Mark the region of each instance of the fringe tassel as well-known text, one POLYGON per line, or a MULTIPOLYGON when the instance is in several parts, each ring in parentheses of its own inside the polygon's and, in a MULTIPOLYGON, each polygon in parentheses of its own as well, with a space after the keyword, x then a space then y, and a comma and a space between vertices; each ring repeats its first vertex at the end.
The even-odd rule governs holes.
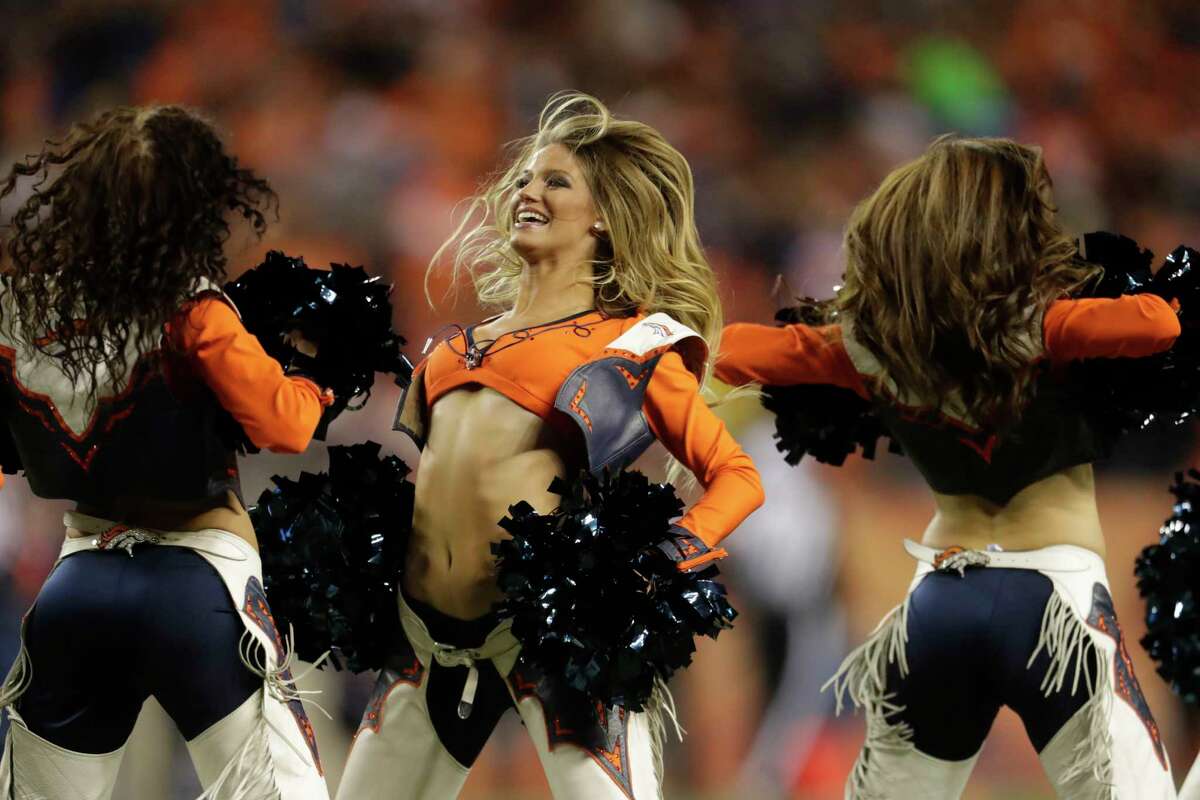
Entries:
POLYGON ((907 597, 904 602, 888 613, 864 643, 848 654, 833 676, 822 687, 822 691, 832 686, 835 694, 836 714, 841 713, 844 698, 848 696, 854 707, 864 709, 867 729, 864 745, 856 761, 847 785, 847 797, 864 800, 875 795, 868 786, 868 769, 872 751, 912 749, 913 731, 907 723, 889 721, 893 716, 903 711, 904 707, 892 702, 895 695, 887 693, 887 671, 890 664, 897 663, 901 677, 906 676, 909 670, 906 656, 908 604, 907 597))
POLYGON ((267 724, 265 719, 261 719, 238 752, 232 757, 215 780, 196 800, 283 800, 275 778, 274 765, 270 750, 267 724))
MULTIPOLYGON (((864 745, 857 758, 848 781, 846 797, 852 800, 868 800, 875 797, 884 797, 887 793, 878 793, 870 788, 869 763, 873 752, 888 750, 912 750, 913 729, 906 723, 888 721, 892 716, 904 710, 903 706, 890 702, 891 694, 865 705, 866 734, 864 745)), ((874 776, 876 782, 887 777, 877 771, 874 776)))
POLYGON ((906 656, 908 603, 907 597, 904 602, 888 613, 864 643, 848 654, 835 673, 822 687, 822 692, 832 685, 835 696, 836 713, 841 714, 844 696, 848 695, 851 702, 855 707, 869 707, 885 700, 887 668, 893 662, 898 664, 901 677, 908 675, 908 665, 906 656))
POLYGON ((643 713, 647 719, 651 743, 651 749, 655 772, 661 790, 664 774, 664 753, 668 730, 668 722, 681 742, 685 732, 678 721, 675 703, 668 686, 661 676, 656 676, 654 689, 643 713))
POLYGON ((329 719, 333 719, 331 714, 310 696, 322 694, 321 690, 301 690, 296 687, 296 682, 304 678, 321 665, 331 655, 331 651, 326 651, 305 671, 288 679, 283 676, 289 672, 296 659, 294 644, 294 632, 289 624, 289 633, 284 638, 284 658, 276 665, 271 667, 267 649, 259 639, 248 629, 243 632, 239 645, 239 656, 245 667, 264 680, 264 691, 272 698, 282 703, 301 701, 316 708, 329 719))
MULTIPOLYGON (((197 800, 283 800, 275 778, 273 759, 270 752, 269 723, 263 716, 238 751, 229 761, 215 780, 197 800)), ((328 712, 309 696, 322 693, 318 690, 299 690, 294 682, 303 678, 316 669, 331 655, 328 651, 301 674, 292 677, 290 671, 296 659, 294 644, 294 632, 289 625, 289 632, 284 638, 284 655, 277 665, 271 666, 271 650, 247 628, 239 641, 239 656, 244 666, 263 680, 263 695, 284 704, 293 701, 300 701, 314 706, 332 720, 328 712)))
MULTIPOLYGON (((20 626, 19 649, 17 656, 9 672, 0 688, 0 714, 7 713, 9 717, 10 727, 24 724, 12 707, 31 685, 32 679, 32 664, 25 642, 27 613, 20 626)), ((14 792, 13 738, 10 732, 5 738, 3 759, 4 769, 0 777, 0 792, 6 798, 13 796, 14 792)))
MULTIPOLYGON (((14 781, 13 770, 13 739, 11 731, 5 738, 3 755, 0 759, 0 794, 8 800, 13 797, 13 785, 14 781)), ((14 723, 10 714, 10 730, 14 723)))
POLYGON ((1109 726, 1113 693, 1105 689, 1111 684, 1111 663, 1093 641, 1085 624, 1067 601, 1056 590, 1047 602, 1038 643, 1027 664, 1029 668, 1044 648, 1051 661, 1040 687, 1046 697, 1065 689, 1068 671, 1074 668, 1070 691, 1073 696, 1082 682, 1089 698, 1083 707, 1086 713, 1088 734, 1074 746, 1071 762, 1060 779, 1065 783, 1089 772, 1102 785, 1111 786, 1113 782, 1112 747, 1109 726))
POLYGON ((32 664, 26 645, 26 636, 28 620, 32 609, 22 619, 19 632, 19 650, 16 658, 9 672, 0 688, 0 709, 10 708, 24 693, 32 683, 32 664))
POLYGON ((25 645, 25 626, 22 622, 19 652, 9 673, 0 689, 0 709, 6 708, 14 704, 24 693, 32 682, 32 669, 31 660, 25 645))

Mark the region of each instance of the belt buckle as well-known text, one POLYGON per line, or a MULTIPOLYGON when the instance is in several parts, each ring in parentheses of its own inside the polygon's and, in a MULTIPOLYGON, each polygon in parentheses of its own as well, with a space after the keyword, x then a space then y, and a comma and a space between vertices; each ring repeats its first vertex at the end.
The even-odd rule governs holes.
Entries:
POLYGON ((967 549, 956 545, 944 549, 934 556, 932 563, 935 570, 946 573, 957 572, 960 577, 965 577, 965 570, 970 567, 987 567, 990 563, 991 559, 987 552, 967 549))
POLYGON ((148 531, 123 525, 113 525, 91 541, 97 549, 105 551, 123 549, 131 558, 133 555, 133 547, 138 544, 148 543, 155 544, 161 542, 161 537, 148 531))

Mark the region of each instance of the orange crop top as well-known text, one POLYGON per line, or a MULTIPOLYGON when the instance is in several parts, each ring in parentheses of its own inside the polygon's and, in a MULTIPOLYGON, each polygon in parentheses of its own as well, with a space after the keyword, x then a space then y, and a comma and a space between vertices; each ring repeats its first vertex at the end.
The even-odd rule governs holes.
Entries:
POLYGON ((401 401, 395 428, 406 432, 422 447, 430 410, 439 398, 460 387, 476 385, 493 389, 521 407, 544 419, 569 418, 584 436, 591 470, 626 466, 656 438, 697 477, 706 492, 678 523, 710 546, 720 541, 763 502, 761 483, 752 462, 699 395, 699 379, 707 353, 702 338, 665 314, 615 318, 595 310, 579 315, 504 334, 482 348, 473 340, 474 325, 441 342, 416 368, 411 386, 401 401))

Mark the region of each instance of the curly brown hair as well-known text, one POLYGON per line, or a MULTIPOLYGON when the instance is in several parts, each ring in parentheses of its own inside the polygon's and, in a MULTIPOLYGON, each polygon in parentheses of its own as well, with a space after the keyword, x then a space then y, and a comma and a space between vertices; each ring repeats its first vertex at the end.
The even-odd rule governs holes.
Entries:
POLYGON ((1098 268, 1079 259, 1075 242, 1062 231, 1052 196, 1052 185, 1039 150, 1006 139, 939 137, 920 158, 893 171, 853 213, 844 238, 848 270, 835 307, 850 317, 854 336, 883 366, 882 383, 893 382, 900 396, 943 407, 949 398, 976 423, 1001 427, 1014 421, 1031 397, 1041 348, 1041 318, 1050 302, 1076 292, 1098 275, 1098 268))
POLYGON ((72 127, 63 139, 47 141, 40 152, 14 164, 0 188, 0 200, 12 194, 22 178, 33 178, 32 194, 17 208, 0 244, 9 263, 0 281, 0 290, 9 293, 17 335, 55 357, 73 381, 85 376, 95 390, 97 365, 105 364, 113 381, 121 381, 129 370, 129 350, 141 354, 145 349, 140 332, 158 332, 205 278, 219 285, 225 278, 227 259, 223 248, 230 234, 229 213, 239 214, 260 237, 267 227, 267 213, 277 213, 277 197, 269 185, 227 153, 212 125, 188 108, 170 106, 118 107, 72 127))

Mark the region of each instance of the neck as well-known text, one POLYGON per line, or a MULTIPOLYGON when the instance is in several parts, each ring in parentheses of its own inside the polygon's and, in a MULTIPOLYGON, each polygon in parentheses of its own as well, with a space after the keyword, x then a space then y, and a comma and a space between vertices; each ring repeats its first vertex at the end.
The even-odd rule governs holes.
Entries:
POLYGON ((588 262, 564 263, 550 260, 527 264, 521 274, 517 297, 509 316, 520 318, 553 319, 592 308, 595 304, 595 292, 590 280, 593 266, 588 262))

